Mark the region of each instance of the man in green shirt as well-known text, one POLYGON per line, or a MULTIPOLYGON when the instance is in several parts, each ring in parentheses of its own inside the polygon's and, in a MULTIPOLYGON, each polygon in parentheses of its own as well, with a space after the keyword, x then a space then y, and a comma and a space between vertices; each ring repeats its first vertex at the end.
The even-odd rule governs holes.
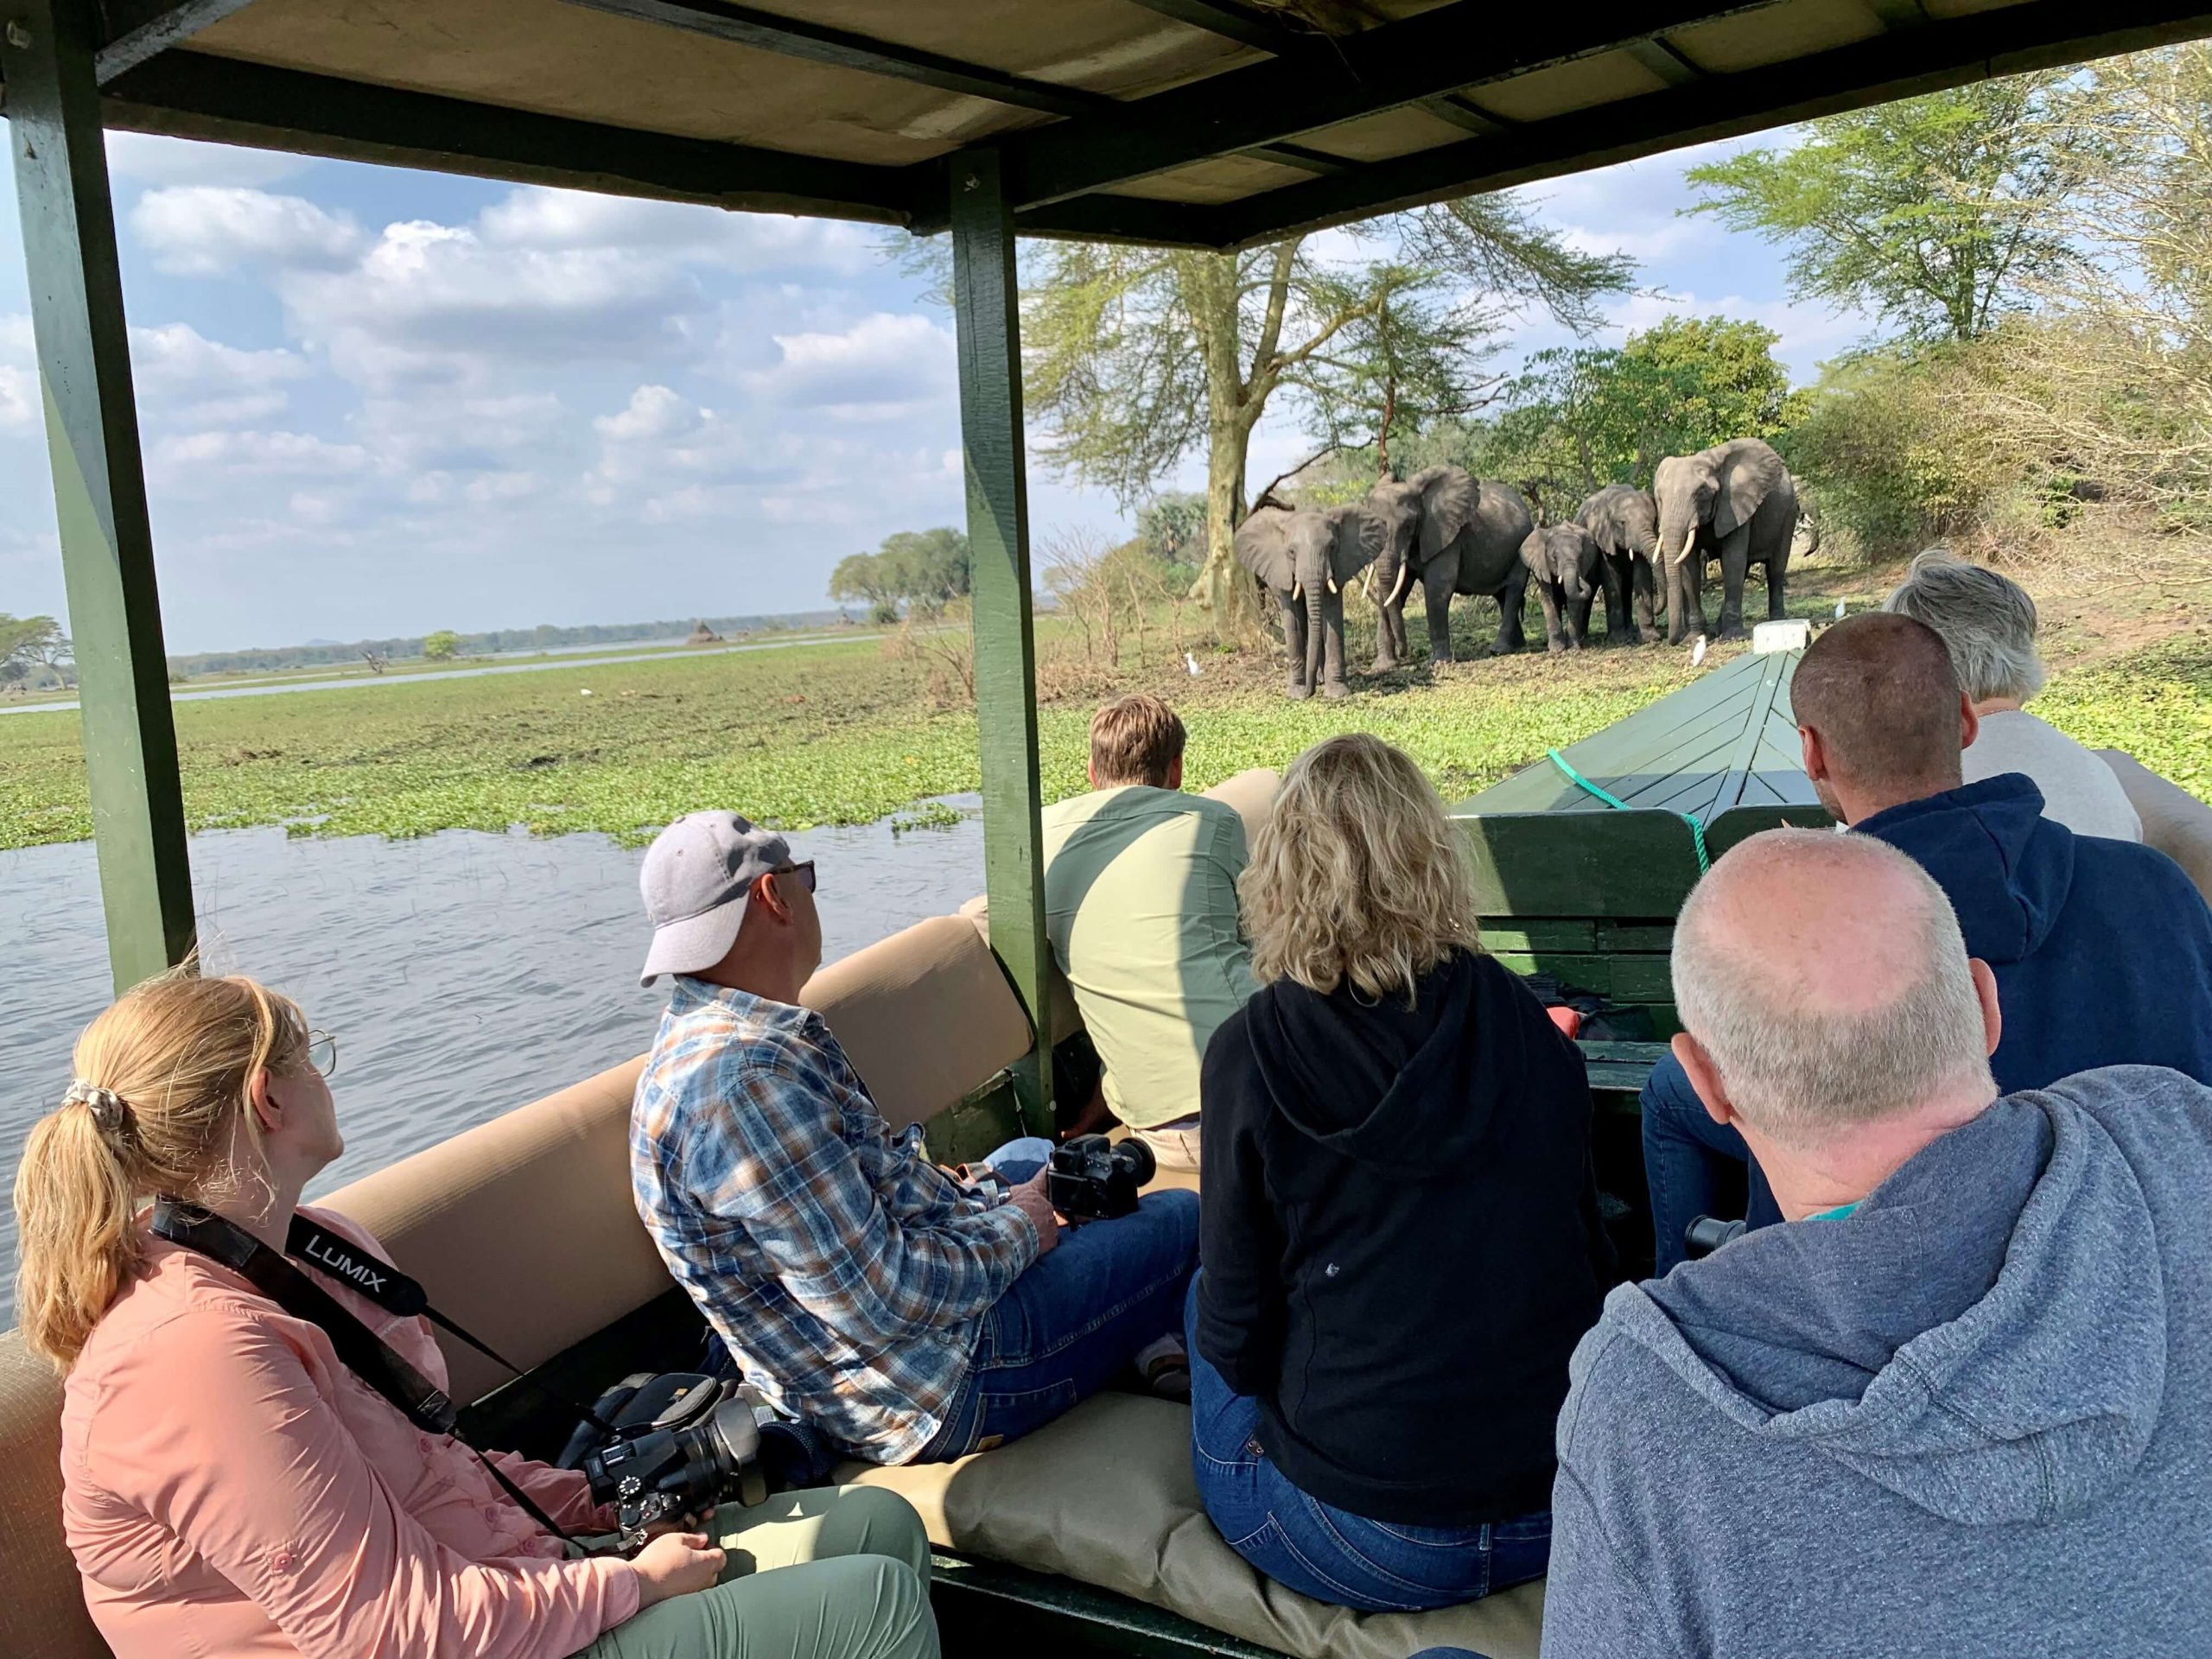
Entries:
POLYGON ((1104 1100, 1117 1117, 1150 1145, 1161 1167, 1194 1171, 1198 1166, 1199 1063, 1214 1031, 1254 990, 1236 887, 1248 856, 1243 820, 1225 804, 1180 792, 1185 729, 1173 711, 1157 697, 1137 693, 1105 706, 1091 722, 1089 791, 1044 810, 1045 882, 1050 942, 1103 1063, 1104 1100))

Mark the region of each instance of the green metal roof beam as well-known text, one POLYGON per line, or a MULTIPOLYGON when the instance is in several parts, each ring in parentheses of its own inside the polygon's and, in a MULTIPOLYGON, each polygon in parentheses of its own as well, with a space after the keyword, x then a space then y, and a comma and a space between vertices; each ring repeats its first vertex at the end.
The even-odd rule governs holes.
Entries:
POLYGON ((1768 3, 1716 7, 1711 0, 1592 0, 1577 7, 1504 12, 1482 0, 1458 0, 1456 3, 1334 41, 1335 52, 1249 66, 1116 107, 1102 114, 1011 137, 1005 143, 1008 198, 1017 212, 1205 160, 1287 140, 1372 114, 1610 50, 1695 21, 1752 10, 1768 3))
POLYGON ((825 160, 734 143, 673 137, 224 59, 185 50, 164 53, 105 87, 108 126, 501 180, 703 203, 734 209, 842 216, 889 224, 909 222, 916 169, 825 160))
POLYGON ((102 8, 107 41, 96 56, 96 81, 104 86, 123 73, 242 10, 251 0, 106 0, 102 8))
POLYGON ((1769 71, 1709 76, 1699 83, 1540 121, 1367 167, 1356 183, 1327 179, 1289 186, 1223 207, 1213 219, 1220 247, 1243 246, 1434 201, 1512 186, 1986 79, 2150 48, 2212 34, 2212 12, 2202 0, 2035 0, 2035 3, 1963 16, 1813 54, 1769 71))

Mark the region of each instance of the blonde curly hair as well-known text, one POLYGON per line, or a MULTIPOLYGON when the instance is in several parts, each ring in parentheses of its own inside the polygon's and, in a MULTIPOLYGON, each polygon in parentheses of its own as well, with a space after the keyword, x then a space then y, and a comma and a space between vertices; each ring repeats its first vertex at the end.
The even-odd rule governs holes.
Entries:
POLYGON ((1285 977, 1325 995, 1344 982, 1370 999, 1402 992, 1411 1002, 1418 980, 1458 950, 1481 950, 1479 927, 1465 851, 1433 788, 1408 754, 1371 734, 1354 734, 1328 739, 1298 757, 1287 772, 1238 885, 1256 979, 1263 985, 1285 977))

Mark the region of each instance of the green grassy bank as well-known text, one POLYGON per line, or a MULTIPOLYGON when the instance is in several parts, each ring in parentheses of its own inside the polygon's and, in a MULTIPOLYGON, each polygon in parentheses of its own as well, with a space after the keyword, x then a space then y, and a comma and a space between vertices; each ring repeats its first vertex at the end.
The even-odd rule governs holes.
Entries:
MULTIPOLYGON (((297 833, 418 835, 450 828, 602 832, 634 842, 683 810, 724 804, 787 827, 874 820, 923 798, 978 786, 974 715, 936 708, 923 671, 867 641, 691 659, 591 664, 537 673, 182 703, 175 707, 188 812, 194 829, 286 823, 297 833)), ((1205 658, 1197 680, 1163 652, 1118 677, 1169 696, 1190 724, 1189 781, 1202 787, 1248 766, 1278 766, 1334 731, 1369 729, 1409 750, 1452 799, 1605 725, 1692 678, 1685 652, 1649 648, 1478 660, 1370 683, 1349 702, 1289 703, 1277 694, 1274 663, 1255 657, 1205 658)), ((2126 747, 2199 794, 2212 797, 2212 641, 2194 635, 2056 676, 2037 710, 2088 742, 2126 747)), ((81 840, 92 833, 76 714, 55 711, 0 718, 0 848, 81 840)), ((1080 790, 1093 686, 1040 711, 1046 791, 1052 798, 1080 790)))

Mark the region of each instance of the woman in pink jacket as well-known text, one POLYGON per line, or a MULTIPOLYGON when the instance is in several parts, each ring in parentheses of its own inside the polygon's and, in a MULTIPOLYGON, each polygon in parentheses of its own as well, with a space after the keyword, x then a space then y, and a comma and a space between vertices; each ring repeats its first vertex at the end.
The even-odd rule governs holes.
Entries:
MULTIPOLYGON (((762 1507, 728 1554, 702 1534, 664 1533, 632 1558, 579 1553, 536 1523, 463 1446, 423 1432, 340 1363, 321 1327, 289 1315, 235 1271, 149 1232, 141 1206, 156 1195, 190 1199, 281 1251, 303 1185, 343 1150, 327 1081, 331 1056, 293 1003, 248 979, 175 976, 142 984, 94 1020, 79 1039, 65 1103, 33 1128, 15 1187, 21 1243, 18 1309, 26 1341, 67 1372, 62 1433, 65 1526, 93 1619, 119 1659, 302 1655, 313 1659, 722 1659, 769 1652, 798 1659, 935 1659, 938 1645, 926 1593, 927 1543, 912 1508, 880 1491, 790 1494, 762 1507)), ((500 1469, 564 1530, 607 1531, 582 1476, 502 1453, 500 1469)), ((392 1316, 326 1275, 315 1281, 441 1389, 447 1374, 426 1321, 392 1316)), ((340 1217, 310 1212, 369 1251, 376 1243, 340 1217)))

